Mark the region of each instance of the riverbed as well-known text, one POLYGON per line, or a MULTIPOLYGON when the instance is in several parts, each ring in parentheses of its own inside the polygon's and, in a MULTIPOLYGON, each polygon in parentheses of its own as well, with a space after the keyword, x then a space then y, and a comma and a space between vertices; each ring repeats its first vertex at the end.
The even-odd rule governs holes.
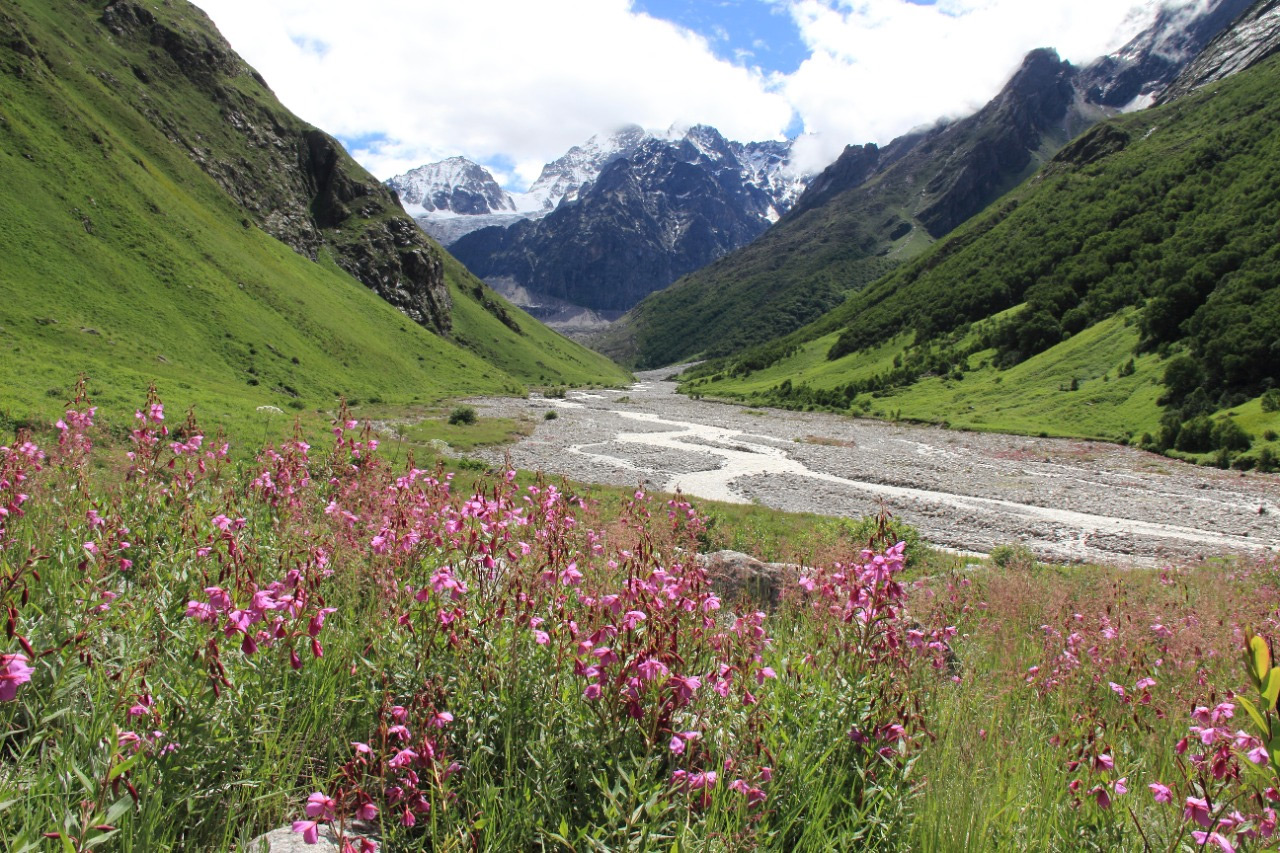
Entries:
POLYGON ((512 446, 482 454, 497 464, 507 453, 515 466, 587 482, 676 490, 697 498, 856 518, 885 509, 918 529, 926 540, 951 549, 984 553, 1001 544, 1023 544, 1044 559, 1136 565, 1183 564, 1216 555, 1280 552, 1280 475, 1236 472, 1196 466, 1132 448, 1100 442, 1025 437, 896 424, 824 413, 801 413, 694 400, 676 393, 668 370, 638 374, 638 384, 621 391, 568 392, 564 398, 487 398, 472 400, 481 416, 532 417, 537 425, 533 433, 512 446))

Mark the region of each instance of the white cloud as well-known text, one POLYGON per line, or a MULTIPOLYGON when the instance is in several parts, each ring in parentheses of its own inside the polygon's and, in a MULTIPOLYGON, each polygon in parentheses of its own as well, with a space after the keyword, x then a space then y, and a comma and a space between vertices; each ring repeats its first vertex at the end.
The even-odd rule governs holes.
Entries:
POLYGON ((915 126, 970 112, 992 97, 1031 48, 1053 46, 1071 61, 1084 62, 1113 48, 1150 15, 1155 0, 942 0, 929 7, 900 0, 766 0, 789 11, 812 55, 793 74, 768 77, 716 57, 706 39, 670 23, 632 12, 630 0, 364 0, 197 0, 239 52, 264 75, 281 99, 304 119, 347 139, 364 139, 352 153, 380 178, 458 153, 480 162, 497 162, 500 180, 520 188, 535 178, 543 164, 598 132, 631 123, 658 130, 674 124, 707 123, 740 141, 779 138, 796 114, 814 138, 804 144, 813 163, 832 160, 847 143, 885 142, 915 126))
POLYGON ((913 128, 973 112, 998 92, 1030 50, 1040 47, 1055 47, 1064 58, 1081 65, 1119 46, 1151 18, 1155 4, 1105 0, 943 0, 932 6, 914 5, 903 0, 794 0, 790 9, 812 54, 795 73, 775 81, 802 118, 808 131, 821 133, 822 147, 811 155, 830 160, 849 142, 887 142, 913 128))
POLYGON ((456 153, 484 161, 500 155, 515 164, 516 175, 527 181, 535 177, 542 164, 596 133, 630 123, 662 129, 677 121, 711 123, 733 139, 778 139, 792 116, 784 97, 768 91, 762 75, 715 58, 705 39, 669 23, 633 13, 627 0, 472 0, 371 0, 356 5, 347 0, 198 0, 239 53, 261 71, 283 102, 305 119, 343 138, 380 134, 386 140, 352 152, 380 178, 456 153))

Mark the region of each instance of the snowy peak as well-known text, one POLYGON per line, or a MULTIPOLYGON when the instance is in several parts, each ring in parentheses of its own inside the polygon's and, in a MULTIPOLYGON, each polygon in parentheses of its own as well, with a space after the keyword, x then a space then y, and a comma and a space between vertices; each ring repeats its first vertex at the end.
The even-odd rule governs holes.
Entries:
POLYGON ((595 180, 607 165, 619 158, 628 156, 651 135, 638 126, 630 125, 608 134, 597 134, 581 145, 575 146, 559 158, 545 165, 538 179, 533 183, 520 201, 522 209, 550 211, 565 197, 573 198, 584 185, 595 180))
POLYGON ((398 193, 407 212, 416 217, 431 214, 469 216, 516 212, 516 205, 510 194, 503 190, 488 170, 466 158, 455 156, 439 162, 425 165, 388 180, 387 185, 398 193))
POLYGON ((563 203, 575 202, 616 161, 635 158, 650 160, 660 154, 707 170, 721 180, 731 177, 753 196, 752 213, 771 223, 787 212, 802 192, 810 176, 791 167, 789 140, 741 143, 728 140, 716 129, 706 125, 672 128, 663 133, 651 133, 633 124, 608 133, 597 134, 544 166, 538 179, 523 194, 504 191, 487 169, 463 157, 453 157, 415 169, 386 181, 399 195, 406 210, 431 234, 447 246, 473 230, 494 225, 509 226, 523 219, 541 219, 563 203))

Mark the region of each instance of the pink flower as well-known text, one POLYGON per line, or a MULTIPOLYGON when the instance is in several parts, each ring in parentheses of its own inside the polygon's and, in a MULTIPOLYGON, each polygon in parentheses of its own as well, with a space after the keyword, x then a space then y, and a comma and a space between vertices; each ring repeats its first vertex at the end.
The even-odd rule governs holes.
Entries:
POLYGON ((581 572, 577 569, 576 562, 570 562, 566 567, 559 575, 559 580, 562 585, 568 586, 577 585, 581 580, 583 576, 581 572))
POLYGON ((1194 821, 1202 827, 1209 828, 1213 823, 1209 813, 1209 807, 1206 799, 1200 798, 1188 797, 1185 802, 1183 820, 1194 821))
POLYGON ((695 676, 672 676, 669 682, 674 688, 676 692, 676 699, 679 704, 684 704, 691 700, 694 693, 701 685, 701 679, 695 676))
POLYGON ((1262 765, 1267 763, 1269 759, 1267 749, 1263 746, 1258 746, 1248 751, 1247 756, 1248 760, 1253 763, 1258 765, 1262 765))
POLYGON ((318 820, 331 821, 335 819, 336 813, 336 801, 320 792, 314 792, 309 798, 304 810, 307 816, 318 820))
POLYGON ((685 751, 685 741, 677 735, 673 735, 669 743, 669 748, 672 753, 678 755, 682 755, 685 751))
POLYGON ((1105 753, 1102 753, 1097 756, 1094 761, 1094 769, 1101 770, 1101 769, 1110 770, 1114 768, 1114 761, 1110 755, 1105 753))
POLYGON ((0 701, 15 701, 18 686, 29 681, 33 670, 28 664, 27 655, 20 653, 0 655, 0 701))
POLYGON ((669 670, 665 665, 655 658, 649 657, 637 664, 636 669, 641 679, 647 681, 663 677, 669 674, 669 670))
POLYGON ((397 769, 411 765, 419 756, 413 749, 404 749, 397 752, 397 754, 388 762, 388 766, 394 769, 397 769))
POLYGON ((1158 782, 1154 782, 1147 785, 1152 793, 1154 798, 1157 803, 1167 803, 1172 802, 1173 794, 1170 788, 1163 784, 1158 782))
POLYGON ((1236 853, 1236 848, 1227 838, 1220 833, 1216 832, 1193 831, 1192 835, 1195 842, 1199 847, 1204 848, 1210 843, 1217 845, 1225 853, 1236 853))
POLYGON ((600 698, 603 693, 599 684, 593 682, 584 689, 583 694, 584 698, 591 700, 596 700, 600 698))
POLYGON ((1150 677, 1145 677, 1135 682, 1135 690, 1141 691, 1157 685, 1155 679, 1150 677))
POLYGON ((1124 687, 1114 682, 1109 682, 1110 689, 1114 692, 1122 699, 1126 698, 1126 693, 1124 687))
POLYGON ((306 821, 294 821, 292 824, 292 831, 303 835, 304 842, 308 844, 318 844, 318 825, 317 821, 311 820, 306 821))

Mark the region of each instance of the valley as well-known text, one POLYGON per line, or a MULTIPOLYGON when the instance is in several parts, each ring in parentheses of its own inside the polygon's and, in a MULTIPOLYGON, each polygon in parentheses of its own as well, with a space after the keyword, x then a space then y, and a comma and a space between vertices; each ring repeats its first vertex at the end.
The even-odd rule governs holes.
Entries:
POLYGON ((1206 469, 1132 448, 1099 442, 1012 436, 852 419, 840 415, 748 408, 697 400, 676 393, 669 369, 638 373, 639 382, 626 391, 568 392, 564 399, 486 398, 476 401, 482 416, 536 415, 538 428, 506 451, 489 449, 487 459, 577 480, 682 492, 690 497, 734 503, 756 503, 779 510, 857 517, 875 513, 883 505, 933 543, 955 550, 989 553, 995 546, 1019 543, 1046 559, 1144 565, 1190 562, 1210 555, 1253 554, 1279 549, 1280 476, 1206 469), (555 411, 553 420, 538 413, 555 411))

